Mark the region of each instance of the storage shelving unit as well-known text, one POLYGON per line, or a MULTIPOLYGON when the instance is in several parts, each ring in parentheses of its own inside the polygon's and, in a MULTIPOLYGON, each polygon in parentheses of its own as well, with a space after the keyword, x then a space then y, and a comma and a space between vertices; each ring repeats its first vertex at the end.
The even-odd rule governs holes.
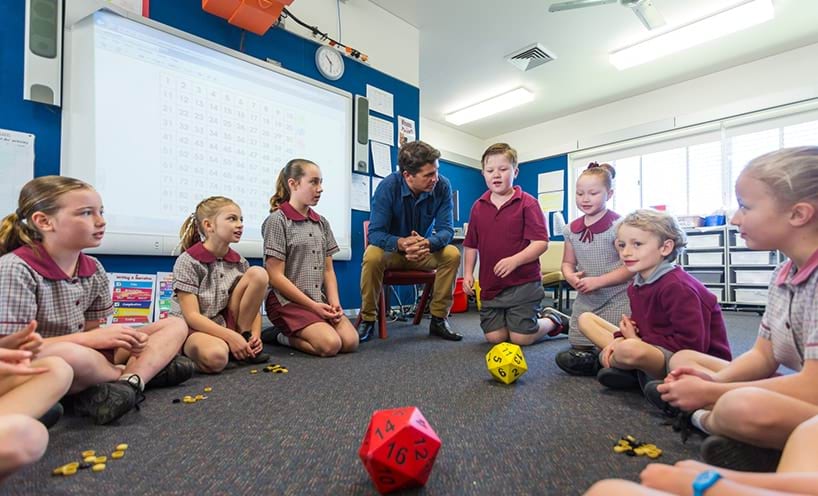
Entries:
POLYGON ((766 304, 770 276, 777 265, 783 261, 783 255, 777 251, 757 251, 748 249, 735 228, 728 226, 687 229, 688 246, 678 261, 686 271, 698 279, 712 292, 716 295, 723 307, 748 307, 763 308, 766 304))

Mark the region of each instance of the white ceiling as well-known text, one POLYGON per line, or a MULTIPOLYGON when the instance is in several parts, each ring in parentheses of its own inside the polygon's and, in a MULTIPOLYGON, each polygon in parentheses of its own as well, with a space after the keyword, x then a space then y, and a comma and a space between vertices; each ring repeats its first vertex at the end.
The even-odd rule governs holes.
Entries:
MULTIPOLYGON (((617 4, 605 5, 555 13, 548 13, 549 0, 370 0, 419 29, 421 109, 422 117, 448 125, 443 118, 445 114, 522 85, 535 93, 535 100, 524 106, 454 128, 482 139, 486 139, 560 117, 802 46, 818 42, 818 0, 774 0, 776 15, 774 20, 688 50, 670 57, 622 71, 615 69, 608 61, 608 53, 650 35, 630 10, 617 4), (538 41, 557 59, 524 74, 505 60, 505 55, 538 41)), ((652 0, 670 26, 682 24, 735 4, 741 0, 652 0)))

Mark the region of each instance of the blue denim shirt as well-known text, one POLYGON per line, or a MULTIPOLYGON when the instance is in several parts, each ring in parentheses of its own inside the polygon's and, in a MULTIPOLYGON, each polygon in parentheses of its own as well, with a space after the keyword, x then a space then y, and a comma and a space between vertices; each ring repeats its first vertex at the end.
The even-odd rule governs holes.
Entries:
POLYGON ((368 237, 369 243, 389 252, 396 252, 398 238, 409 236, 413 230, 429 240, 431 252, 439 251, 451 242, 453 235, 453 205, 451 185, 444 176, 440 176, 435 188, 430 192, 422 192, 415 198, 399 170, 384 178, 377 188, 372 200, 368 237))

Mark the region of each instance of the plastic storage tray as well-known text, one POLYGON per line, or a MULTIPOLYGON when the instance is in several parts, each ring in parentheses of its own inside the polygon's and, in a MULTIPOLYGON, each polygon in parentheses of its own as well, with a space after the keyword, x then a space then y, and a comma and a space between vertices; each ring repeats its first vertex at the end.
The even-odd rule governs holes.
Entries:
POLYGON ((731 265, 770 265, 775 263, 774 259, 775 255, 773 252, 764 251, 762 252, 733 252, 730 254, 731 258, 730 259, 731 265))
POLYGON ((771 276, 773 272, 772 270, 735 270, 735 284, 769 284, 771 276))
POLYGON ((709 291, 717 297, 717 301, 720 302, 724 301, 724 300, 723 296, 724 292, 723 288, 717 288, 707 287, 708 292, 709 291))
POLYGON ((723 283, 724 274, 723 271, 698 271, 690 270, 689 274, 697 279, 701 282, 705 284, 714 284, 723 283))
POLYGON ((721 235, 717 233, 713 234, 692 234, 687 237, 687 248, 692 249, 720 248, 722 246, 721 241, 721 235))
POLYGON ((734 290, 736 303, 744 303, 759 304, 763 305, 767 303, 768 291, 767 289, 752 289, 746 288, 742 289, 736 288, 734 290))
POLYGON ((693 253, 691 252, 687 254, 688 265, 695 266, 695 265, 706 266, 712 266, 723 265, 723 253, 719 252, 707 253, 708 252, 698 253, 693 253))

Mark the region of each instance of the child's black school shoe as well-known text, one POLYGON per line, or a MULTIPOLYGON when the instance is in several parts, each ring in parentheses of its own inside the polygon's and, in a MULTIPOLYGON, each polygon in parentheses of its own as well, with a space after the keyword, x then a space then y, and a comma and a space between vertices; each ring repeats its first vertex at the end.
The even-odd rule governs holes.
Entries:
POLYGON ((660 410, 665 416, 672 417, 677 417, 681 412, 681 410, 673 406, 661 399, 661 394, 657 388, 659 385, 663 384, 664 380, 653 380, 644 385, 643 392, 648 402, 660 410))
POLYGON ((48 429, 54 426, 60 419, 64 413, 64 409, 61 403, 58 402, 54 405, 37 420, 41 423, 48 429))
POLYGON ((261 352, 254 357, 249 357, 242 360, 236 360, 242 364, 256 364, 267 363, 271 357, 268 353, 261 352))
POLYGON ((114 421, 139 405, 144 399, 144 395, 141 390, 141 377, 134 375, 127 380, 121 380, 95 385, 73 396, 73 409, 76 414, 91 417, 95 424, 104 425, 114 421))
POLYGON ((569 331, 570 316, 562 313, 551 307, 546 307, 538 312, 538 318, 544 318, 550 320, 555 324, 555 328, 550 332, 548 334, 551 338, 562 334, 567 335, 569 331))
POLYGON ((782 452, 779 450, 759 447, 718 435, 711 435, 705 439, 701 447, 701 455, 705 463, 733 470, 759 472, 775 472, 781 457, 782 452))
POLYGON ((262 330, 260 337, 262 343, 277 346, 281 346, 277 339, 279 334, 283 332, 280 328, 274 326, 270 326, 262 330))
POLYGON ((600 369, 596 376, 598 381, 604 386, 611 389, 624 390, 635 389, 639 387, 639 381, 635 370, 626 370, 612 367, 600 369))
POLYGON ((195 365, 193 361, 186 357, 181 355, 177 355, 146 384, 146 388, 169 387, 178 385, 183 383, 191 377, 195 370, 195 365))
POLYGON ((582 376, 595 376, 601 367, 598 360, 599 353, 594 350, 581 350, 572 348, 564 351, 557 354, 555 359, 556 363, 562 370, 571 375, 582 376))

